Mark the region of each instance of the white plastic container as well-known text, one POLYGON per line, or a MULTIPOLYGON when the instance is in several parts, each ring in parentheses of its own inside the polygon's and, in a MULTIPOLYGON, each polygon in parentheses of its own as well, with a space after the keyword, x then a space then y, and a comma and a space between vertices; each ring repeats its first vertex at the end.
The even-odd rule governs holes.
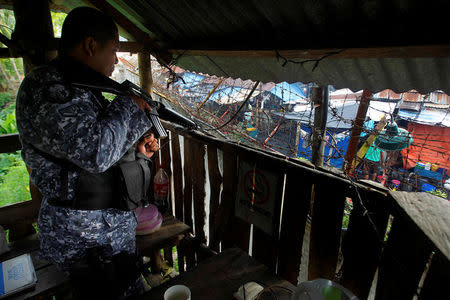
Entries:
POLYGON ((168 288, 164 294, 164 300, 191 300, 191 294, 190 290, 187 286, 181 285, 175 285, 169 288, 168 288))
POLYGON ((428 162, 428 163, 425 164, 425 169, 427 170, 431 170, 431 168, 432 164, 428 162))

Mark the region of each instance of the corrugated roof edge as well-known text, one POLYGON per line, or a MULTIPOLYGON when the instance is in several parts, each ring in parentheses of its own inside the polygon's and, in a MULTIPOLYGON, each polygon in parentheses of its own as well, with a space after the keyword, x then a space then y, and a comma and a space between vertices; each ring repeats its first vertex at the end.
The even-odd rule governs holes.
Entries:
POLYGON ((347 88, 356 91, 363 89, 368 89, 374 93, 387 89, 392 89, 396 94, 414 89, 423 94, 439 90, 450 93, 450 77, 446 70, 450 69, 450 57, 430 58, 373 58, 343 59, 331 58, 320 61, 317 67, 313 72, 314 62, 303 64, 288 63, 283 67, 283 62, 273 58, 227 57, 189 56, 180 56, 176 64, 186 70, 210 75, 230 77, 237 79, 279 83, 283 81, 291 83, 299 81, 305 83, 316 83, 320 85, 333 85, 336 89, 347 88), (426 75, 427 81, 420 80, 426 75))

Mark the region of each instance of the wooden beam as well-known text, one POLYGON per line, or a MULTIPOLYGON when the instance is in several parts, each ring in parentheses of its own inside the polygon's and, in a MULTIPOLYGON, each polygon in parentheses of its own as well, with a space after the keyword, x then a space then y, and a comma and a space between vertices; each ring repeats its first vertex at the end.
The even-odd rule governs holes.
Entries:
POLYGON ((22 146, 18 134, 3 134, 5 135, 0 135, 0 153, 9 153, 21 150, 22 146))
POLYGON ((24 201, 26 202, 21 202, 10 205, 3 206, 0 210, 0 225, 7 229, 12 228, 17 225, 26 225, 31 224, 37 220, 40 207, 40 205, 32 201, 24 201))
POLYGON ((117 24, 126 30, 138 41, 144 44, 148 45, 152 54, 158 59, 165 64, 169 64, 172 58, 172 54, 162 49, 157 45, 155 41, 151 39, 149 35, 136 26, 131 20, 126 17, 120 12, 106 1, 104 0, 88 0, 92 5, 100 10, 113 17, 113 18, 117 24))
POLYGON ((11 35, 11 41, 14 45, 18 45, 19 49, 27 49, 26 53, 29 54, 24 57, 24 64, 25 74, 27 74, 32 68, 50 61, 52 58, 56 57, 56 51, 50 49, 49 44, 54 38, 53 26, 50 12, 49 3, 47 0, 37 0, 33 1, 19 0, 13 1, 14 16, 16 21, 14 31, 11 35), (29 50, 32 46, 34 49, 29 50))
POLYGON ((396 46, 390 47, 358 48, 336 49, 310 49, 272 50, 203 50, 169 49, 168 51, 174 55, 193 56, 207 56, 242 57, 265 58, 273 58, 282 57, 288 59, 319 59, 325 56, 330 59, 357 58, 405 58, 428 57, 450 57, 450 45, 425 45, 421 46, 408 46, 400 47, 396 46))
POLYGON ((313 87, 312 90, 312 97, 315 109, 314 116, 313 140, 312 149, 312 155, 311 162, 316 166, 323 166, 324 144, 325 146, 324 140, 326 133, 326 127, 328 111, 328 87, 313 87))
MULTIPOLYGON (((328 58, 338 59, 351 58, 375 58, 418 57, 450 57, 450 46, 424 46, 422 52, 416 47, 406 48, 404 52, 394 49, 390 52, 387 50, 376 54, 375 48, 348 49, 338 54, 328 56, 328 58)), ((242 57, 267 58, 273 57, 276 58, 278 54, 273 50, 243 50, 239 51, 227 50, 169 50, 172 56, 181 54, 195 56, 211 56, 242 57)), ((279 53, 282 57, 290 59, 319 59, 331 52, 339 50, 327 49, 317 50, 280 50, 279 53)), ((151 51, 152 45, 141 41, 121 41, 119 44, 119 52, 123 52, 138 53, 144 51, 151 51)), ((18 55, 10 54, 8 48, 0 48, 0 58, 19 57, 18 55)), ((57 50, 60 38, 55 38, 54 42, 49 41, 48 49, 57 50)))
POLYGON ((343 165, 343 169, 347 174, 351 173, 352 169, 352 163, 355 157, 360 136, 366 116, 372 95, 372 93, 368 90, 364 90, 361 99, 354 125, 353 125, 351 137, 349 143, 345 157, 345 161, 343 165))
MULTIPOLYGON (((149 52, 150 48, 144 44, 139 42, 119 41, 119 48, 118 52, 140 53, 141 52, 149 52)), ((15 51, 12 51, 8 48, 0 48, 0 58, 10 58, 23 57, 15 51)), ((48 46, 48 50, 57 50, 61 38, 55 38, 49 41, 48 46)), ((31 50, 28 46, 26 50, 31 50)))

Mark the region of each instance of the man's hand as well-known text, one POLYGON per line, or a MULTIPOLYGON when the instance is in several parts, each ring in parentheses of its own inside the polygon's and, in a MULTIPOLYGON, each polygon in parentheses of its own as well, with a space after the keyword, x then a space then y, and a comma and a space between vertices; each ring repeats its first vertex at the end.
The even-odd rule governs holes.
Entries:
POLYGON ((148 110, 150 113, 152 110, 147 102, 141 98, 136 96, 130 95, 131 99, 135 102, 142 111, 145 112, 145 110, 148 110))
POLYGON ((153 132, 148 135, 149 136, 145 136, 143 140, 141 140, 137 146, 138 151, 143 154, 149 158, 153 156, 155 152, 159 150, 158 139, 154 138, 153 132))

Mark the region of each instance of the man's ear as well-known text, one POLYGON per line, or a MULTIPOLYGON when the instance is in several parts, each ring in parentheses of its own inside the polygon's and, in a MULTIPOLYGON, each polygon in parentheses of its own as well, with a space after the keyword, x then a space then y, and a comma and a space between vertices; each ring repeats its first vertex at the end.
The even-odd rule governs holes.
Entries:
POLYGON ((86 53, 89 56, 93 56, 95 52, 97 47, 97 43, 94 39, 93 37, 86 37, 83 43, 83 49, 86 53))

